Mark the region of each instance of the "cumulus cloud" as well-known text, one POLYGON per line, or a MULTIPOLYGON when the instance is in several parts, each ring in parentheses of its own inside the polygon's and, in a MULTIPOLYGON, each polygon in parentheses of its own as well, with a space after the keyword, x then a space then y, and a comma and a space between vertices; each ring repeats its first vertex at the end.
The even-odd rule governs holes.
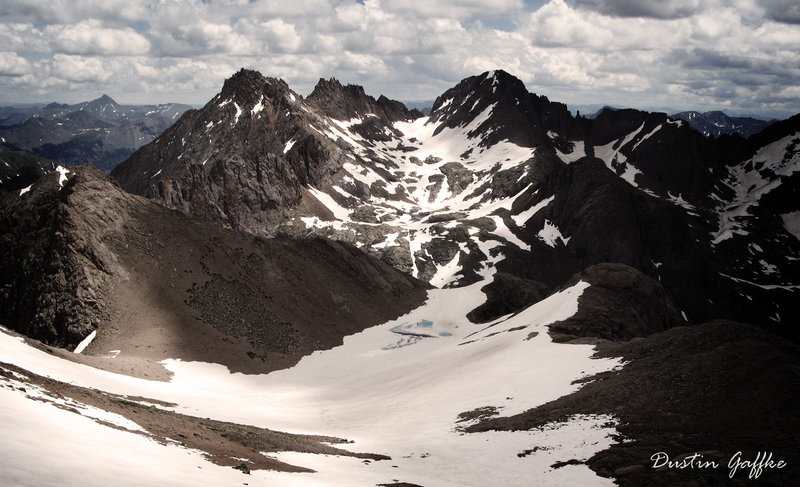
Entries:
POLYGON ((71 54, 98 55, 137 55, 146 54, 150 48, 150 43, 146 38, 128 27, 115 29, 103 27, 98 20, 92 19, 72 25, 66 25, 48 26, 44 31, 45 38, 49 38, 55 52, 71 54))
POLYGON ((524 4, 521 0, 443 0, 432 2, 420 2, 416 0, 395 0, 381 4, 376 0, 368 0, 364 3, 376 5, 382 5, 386 11, 419 17, 427 18, 434 17, 463 19, 477 16, 490 18, 518 12, 523 8, 524 4))
POLYGON ((79 22, 88 19, 98 19, 123 22, 141 19, 147 16, 149 6, 141 2, 126 0, 106 0, 102 1, 92 0, 4 0, 0 5, 0 17, 6 22, 20 23, 55 24, 63 24, 79 22))
POLYGON ((797 85, 800 78, 800 13, 795 0, 538 0, 447 0, 422 3, 405 0, 212 0, 154 0, 139 2, 124 0, 4 0, 0 10, 0 101, 41 96, 64 101, 86 91, 88 99, 102 92, 143 101, 188 101, 201 104, 217 93, 224 79, 243 66, 286 79, 297 92, 308 93, 319 78, 334 76, 347 83, 363 83, 368 92, 410 101, 431 100, 464 77, 500 67, 521 78, 531 90, 563 102, 708 109, 718 108, 787 114, 800 106, 797 85))
POLYGON ((199 56, 212 54, 229 55, 250 54, 254 52, 254 40, 236 31, 233 25, 226 22, 214 21, 208 21, 201 18, 194 20, 174 25, 156 25, 156 27, 163 27, 152 34, 154 46, 162 56, 199 56))
POLYGON ((0 52, 0 76, 7 76, 16 77, 31 73, 31 67, 28 60, 12 52, 0 52))
POLYGON ((72 55, 56 54, 52 60, 52 67, 51 71, 52 75, 67 81, 78 82, 86 82, 103 83, 109 79, 113 74, 112 70, 108 69, 103 60, 93 57, 76 56, 72 55))

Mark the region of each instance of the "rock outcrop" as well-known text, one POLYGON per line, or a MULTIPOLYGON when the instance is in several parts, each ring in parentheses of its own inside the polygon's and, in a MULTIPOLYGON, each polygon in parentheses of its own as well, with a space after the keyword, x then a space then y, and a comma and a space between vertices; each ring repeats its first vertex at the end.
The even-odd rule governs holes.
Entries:
POLYGON ((645 337, 683 324, 680 313, 665 290, 658 282, 639 271, 623 264, 598 264, 589 267, 568 281, 563 287, 569 287, 582 280, 592 285, 580 296, 578 312, 569 318, 552 324, 548 327, 555 341, 568 341, 578 337, 592 337, 615 341, 629 340, 636 337, 645 337))

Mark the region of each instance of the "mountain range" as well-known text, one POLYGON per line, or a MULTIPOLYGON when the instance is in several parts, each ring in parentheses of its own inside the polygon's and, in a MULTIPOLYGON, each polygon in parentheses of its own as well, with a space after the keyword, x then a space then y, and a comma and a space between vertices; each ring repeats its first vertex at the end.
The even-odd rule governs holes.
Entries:
MULTIPOLYGON (((26 151, 64 165, 91 164, 108 171, 131 154, 134 150, 151 141, 174 122, 189 106, 180 104, 144 105, 138 106, 120 105, 106 94, 97 99, 72 105, 52 103, 45 106, 9 107, 0 107, 0 139, 8 148, 26 151)), ((7 180, 9 176, 0 174, 0 180, 7 180)))
MULTIPOLYGON (((230 432, 244 424, 353 439, 356 450, 374 452, 355 464, 321 459, 319 447, 277 448, 281 462, 315 469, 320 482, 336 485, 487 485, 573 484, 724 485, 731 480, 728 468, 655 469, 651 456, 661 451, 682 459, 697 453, 720 464, 768 450, 790 466, 770 469, 754 482, 791 485, 797 478, 796 413, 799 386, 800 201, 796 197, 800 159, 800 115, 772 124, 751 136, 705 134, 666 114, 607 108, 592 118, 572 116, 565 105, 527 91, 522 81, 499 69, 467 78, 438 97, 427 115, 382 96, 374 99, 361 87, 323 78, 306 98, 282 80, 241 69, 203 108, 187 110, 168 128, 106 174, 90 167, 59 167, 29 186, 1 193, 0 322, 57 357, 150 379, 172 373, 172 389, 113 381, 102 387, 85 371, 53 373, 65 359, 43 358, 4 335, 6 391, 37 387, 94 405, 114 403, 114 411, 135 423, 144 404, 175 404, 148 410, 146 431, 156 439, 180 436, 185 447, 203 450, 214 463, 252 473, 268 467, 262 452, 274 451, 230 432), (227 446, 211 448, 196 430, 200 415, 226 422, 207 434, 227 446), (179 411, 184 429, 165 430, 179 411), (77 383, 100 390, 90 394, 67 385, 77 383), (135 397, 119 404, 108 392, 135 397), (226 365, 225 374, 200 363, 226 365)), ((211 481, 218 469, 201 478, 192 465, 185 482, 211 481)), ((264 473, 264 485, 289 479, 264 473)))
POLYGON ((696 111, 685 111, 671 115, 672 118, 684 120, 689 123, 691 127, 709 137, 717 137, 724 134, 738 134, 746 138, 759 132, 775 121, 768 121, 750 117, 731 117, 720 111, 710 111, 701 113, 696 111))
POLYGON ((410 274, 440 287, 464 285, 479 281, 479 270, 492 266, 549 292, 586 267, 608 261, 626 264, 661 282, 689 324, 717 318, 739 319, 775 329, 788 336, 797 332, 782 324, 784 317, 799 315, 793 292, 800 246, 791 224, 800 208, 792 198, 797 158, 797 117, 778 124, 750 140, 733 137, 710 139, 665 115, 629 110, 606 110, 592 120, 572 117, 564 105, 530 93, 519 80, 501 71, 468 78, 439 97, 427 118, 335 80, 322 80, 305 100, 280 81, 242 70, 204 108, 187 114, 153 143, 139 150, 111 172, 125 190, 220 225, 258 235, 323 236, 349 242, 410 274))

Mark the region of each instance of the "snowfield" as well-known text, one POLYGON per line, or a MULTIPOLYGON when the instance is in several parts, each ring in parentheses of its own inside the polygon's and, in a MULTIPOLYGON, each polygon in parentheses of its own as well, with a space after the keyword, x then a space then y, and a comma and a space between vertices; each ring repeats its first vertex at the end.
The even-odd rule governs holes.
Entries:
POLYGON ((481 325, 471 324, 464 315, 484 299, 481 282, 463 288, 431 290, 426 303, 405 316, 345 338, 344 345, 312 354, 292 368, 263 375, 232 374, 222 365, 167 360, 166 365, 174 374, 170 382, 149 381, 110 373, 60 359, 25 344, 22 340, 0 332, 1 360, 50 378, 113 393, 147 397, 177 404, 175 412, 297 433, 332 435, 352 440, 344 449, 389 455, 392 460, 368 461, 357 458, 301 453, 278 453, 278 460, 314 469, 316 473, 289 473, 255 470, 249 475, 207 462, 199 452, 172 445, 166 446, 130 432, 101 425, 89 417, 36 400, 8 381, 0 383, 0 422, 5 440, 0 444, 0 483, 7 485, 179 485, 352 486, 402 481, 428 486, 614 485, 611 480, 598 477, 583 464, 553 469, 551 464, 572 459, 584 460, 613 443, 614 419, 603 415, 575 417, 570 422, 531 431, 464 433, 458 414, 492 406, 502 415, 516 414, 577 390, 576 379, 620 366, 618 360, 592 359, 593 346, 552 343, 545 325, 575 314, 579 297, 589 285, 583 281, 516 314, 481 325), (431 331, 430 337, 397 333, 403 327, 431 331))
MULTIPOLYGON (((535 150, 502 140, 490 146, 483 146, 484 138, 493 130, 485 127, 495 108, 493 104, 474 114, 469 122, 456 128, 444 127, 428 116, 409 121, 394 122, 386 140, 369 140, 353 129, 373 115, 347 120, 326 119, 320 122, 321 128, 310 126, 317 132, 348 147, 347 155, 353 162, 344 163, 341 178, 345 184, 328 189, 312 188, 311 194, 334 214, 334 222, 301 217, 306 229, 349 231, 357 235, 362 226, 391 227, 390 234, 399 234, 391 241, 375 242, 369 246, 376 250, 407 243, 411 265, 409 270, 414 277, 423 279, 438 287, 446 287, 458 282, 463 267, 459 264, 460 257, 469 255, 472 251, 465 246, 448 262, 432 262, 431 255, 421 251, 423 246, 436 239, 439 222, 435 217, 453 218, 446 216, 458 212, 466 213, 465 221, 491 217, 497 228, 481 238, 510 243, 527 250, 530 246, 518 238, 496 213, 509 210, 517 197, 531 189, 529 185, 503 197, 490 198, 485 195, 487 186, 491 184, 498 171, 519 168, 520 172, 533 157, 535 150), (380 217, 380 223, 357 221, 351 217, 351 209, 336 202, 335 196, 352 205, 368 207, 380 217), (428 258, 427 264, 436 268, 432 275, 423 276, 417 264, 419 257, 428 258), (377 191, 364 200, 358 187, 382 187, 390 197, 377 191), (374 168, 356 162, 356 157, 374 163, 374 168), (461 175, 452 179, 452 170, 461 175)), ((470 236, 471 243, 481 246, 480 237, 470 236)))

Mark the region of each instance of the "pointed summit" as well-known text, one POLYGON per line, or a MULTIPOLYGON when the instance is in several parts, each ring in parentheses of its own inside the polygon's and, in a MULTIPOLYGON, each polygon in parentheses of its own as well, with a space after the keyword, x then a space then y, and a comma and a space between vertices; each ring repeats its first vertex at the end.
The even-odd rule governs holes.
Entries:
POLYGON ((502 140, 508 140, 523 147, 535 147, 552 143, 546 133, 551 130, 564 135, 573 129, 574 120, 565 104, 550 102, 545 96, 538 96, 527 91, 522 81, 502 70, 484 72, 480 75, 467 78, 436 99, 431 112, 431 121, 440 124, 437 133, 446 128, 454 128, 477 124, 471 133, 473 137, 484 136, 484 146, 490 146, 502 140))
POLYGON ((97 103, 108 104, 117 104, 117 102, 107 94, 104 94, 99 98, 93 101, 97 103))
POLYGON ((106 94, 103 94, 102 96, 85 104, 85 109, 98 114, 101 114, 105 111, 112 110, 120 106, 113 98, 106 94))
POLYGON ((188 111, 171 127, 152 143, 141 148, 111 172, 127 191, 151 197, 164 204, 203 219, 216 221, 227 227, 259 234, 267 233, 299 204, 308 186, 320 187, 339 167, 343 156, 334 139, 324 134, 327 122, 304 100, 293 92, 283 80, 266 77, 257 71, 242 69, 225 82, 221 91, 201 109, 188 111))

